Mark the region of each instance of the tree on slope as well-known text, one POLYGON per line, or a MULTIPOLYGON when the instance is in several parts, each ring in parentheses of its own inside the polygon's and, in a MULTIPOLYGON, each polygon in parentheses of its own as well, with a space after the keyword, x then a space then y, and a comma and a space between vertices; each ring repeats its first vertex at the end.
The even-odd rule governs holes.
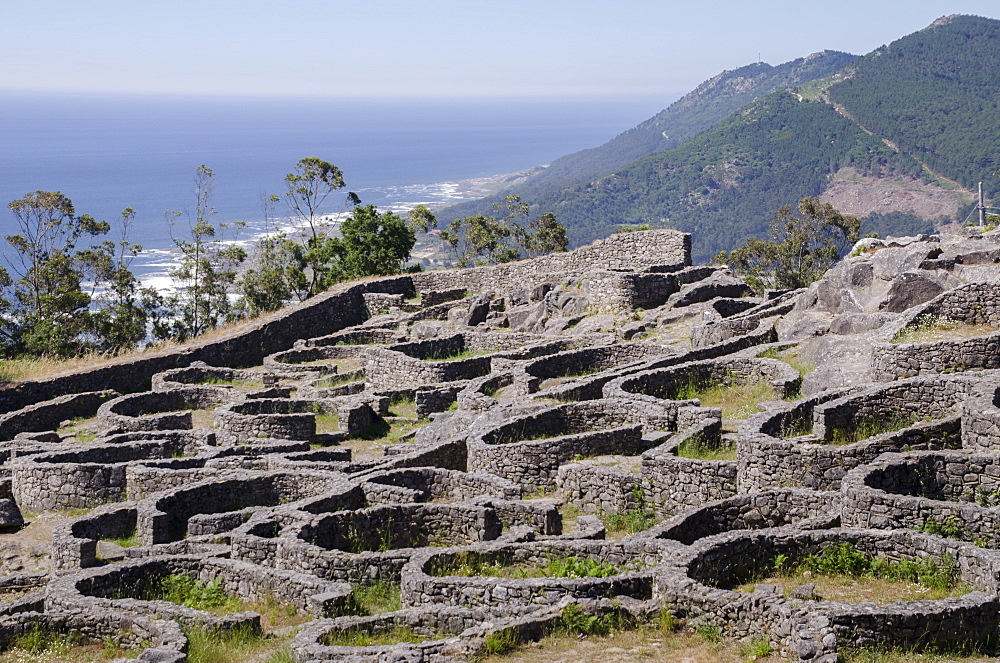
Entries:
POLYGON ((142 250, 142 246, 129 240, 129 236, 136 214, 132 207, 127 207, 120 216, 118 241, 106 240, 85 255, 94 276, 92 299, 97 305, 91 316, 96 349, 113 354, 133 349, 145 339, 152 311, 162 306, 162 299, 154 288, 143 287, 130 268, 132 262, 142 250), (100 293, 96 292, 98 287, 104 287, 100 293))
MULTIPOLYGON (((211 224, 211 217, 216 213, 209 203, 214 189, 214 172, 204 164, 197 168, 194 180, 196 200, 194 217, 188 214, 189 237, 173 236, 173 240, 181 255, 176 267, 169 271, 178 289, 166 302, 171 319, 158 321, 153 328, 153 334, 160 338, 171 338, 182 341, 202 334, 232 319, 236 313, 228 294, 236 288, 237 268, 246 258, 246 252, 238 246, 224 244, 225 233, 232 228, 229 224, 211 224)), ((185 216, 180 212, 173 212, 174 217, 185 216)))
POLYGON ((566 251, 568 244, 565 227, 557 221, 553 213, 547 213, 524 226, 522 222, 530 216, 530 207, 516 195, 510 194, 501 202, 494 203, 495 214, 490 216, 479 214, 455 220, 441 233, 441 237, 455 252, 457 266, 464 267, 480 264, 494 264, 519 260, 522 256, 522 249, 529 258, 556 251, 566 251))
POLYGON ((819 279, 859 237, 861 223, 857 216, 842 215, 828 203, 821 203, 809 196, 799 201, 796 211, 787 205, 780 208, 771 225, 771 239, 750 238, 740 249, 720 252, 712 261, 718 264, 727 264, 755 290, 803 288, 819 279))
POLYGON ((89 305, 92 299, 82 288, 83 280, 90 276, 87 272, 86 249, 77 249, 77 242, 108 233, 108 222, 97 221, 90 215, 77 215, 70 199, 61 193, 38 190, 12 202, 7 206, 16 218, 19 232, 5 236, 6 240, 15 249, 16 262, 11 262, 12 278, 6 270, 0 275, 0 286, 13 287, 13 299, 0 302, 0 309, 8 309, 0 328, 7 354, 24 353, 34 355, 71 356, 84 350, 82 335, 90 329, 89 305))

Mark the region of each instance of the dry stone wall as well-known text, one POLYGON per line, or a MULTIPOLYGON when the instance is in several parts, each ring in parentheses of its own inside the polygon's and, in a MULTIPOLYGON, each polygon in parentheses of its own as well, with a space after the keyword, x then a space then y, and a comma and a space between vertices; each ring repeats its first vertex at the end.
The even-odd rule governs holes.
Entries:
MULTIPOLYGON (((932 320, 993 325, 1000 321, 1000 291, 992 280, 968 279, 899 314, 899 292, 877 315, 822 325, 802 313, 838 289, 832 281, 808 291, 746 296, 746 287, 723 268, 689 266, 689 237, 673 231, 624 233, 566 254, 499 266, 409 275, 346 284, 219 340, 0 391, 0 543, 16 551, 25 526, 52 522, 52 542, 39 551, 0 555, 0 600, 0 631, 0 649, 34 622, 55 632, 137 646, 146 663, 186 663, 189 649, 179 625, 273 630, 254 607, 261 600, 305 623, 289 647, 295 661, 474 660, 499 636, 535 641, 567 611, 638 622, 669 610, 689 628, 766 641, 782 659, 832 663, 847 646, 968 648, 987 644, 1000 624, 1000 401, 993 335, 913 344, 889 341, 932 320), (873 603, 825 600, 806 585, 786 593, 773 585, 753 582, 780 558, 794 561, 844 543, 870 559, 951 561, 952 574, 969 589, 950 599, 873 603), (808 361, 838 344, 873 347, 867 380, 821 384, 835 373, 805 379, 829 388, 798 396, 808 361), (225 593, 241 608, 221 616, 161 599, 156 584, 176 575, 225 593), (331 644, 345 630, 387 634, 400 626, 427 640, 365 647, 331 644), (369 590, 399 593, 400 609, 361 615, 369 590)), ((934 270, 960 269, 959 254, 942 260, 902 246, 934 270)), ((865 262, 887 261, 897 248, 883 247, 865 262)))

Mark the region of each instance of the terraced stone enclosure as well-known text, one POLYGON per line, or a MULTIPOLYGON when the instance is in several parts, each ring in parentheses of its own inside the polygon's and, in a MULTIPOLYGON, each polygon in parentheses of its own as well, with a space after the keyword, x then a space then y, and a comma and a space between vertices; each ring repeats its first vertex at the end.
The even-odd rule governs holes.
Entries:
POLYGON ((994 327, 1000 316, 1000 240, 994 234, 863 240, 857 251, 809 289, 756 296, 724 267, 691 267, 689 236, 666 230, 623 233, 575 251, 512 264, 384 278, 346 284, 222 338, 84 372, 0 388, 0 658, 45 633, 154 663, 183 663, 209 640, 251 643, 233 650, 233 661, 463 661, 527 646, 575 618, 626 627, 656 621, 760 644, 773 658, 828 663, 855 648, 996 652, 1000 613, 1000 375, 994 327), (899 600, 873 603, 863 589, 906 583, 899 600))

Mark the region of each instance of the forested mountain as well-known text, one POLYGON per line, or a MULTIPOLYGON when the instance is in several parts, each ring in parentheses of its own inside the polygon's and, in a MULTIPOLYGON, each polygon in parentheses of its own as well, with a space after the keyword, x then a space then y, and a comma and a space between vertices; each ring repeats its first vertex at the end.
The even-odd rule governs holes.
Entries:
POLYGON ((674 149, 641 160, 604 178, 538 199, 540 209, 554 211, 562 221, 571 220, 574 240, 583 243, 602 237, 623 224, 646 224, 693 232, 693 258, 702 262, 721 250, 731 248, 750 235, 766 233, 770 219, 780 206, 798 201, 803 196, 820 194, 832 173, 842 166, 852 166, 863 174, 903 173, 919 175, 920 165, 906 155, 899 154, 821 101, 801 100, 791 92, 777 92, 762 98, 703 134, 674 149))
MULTIPOLYGON (((559 158, 518 186, 516 191, 524 200, 533 201, 567 187, 594 179, 646 156, 673 148, 705 131, 754 100, 772 92, 827 76, 859 57, 847 53, 832 51, 823 51, 776 66, 765 63, 755 63, 716 75, 653 117, 626 131, 601 146, 576 152, 559 158)), ((492 201, 503 199, 498 196, 487 200, 467 203, 450 207, 442 218, 447 219, 479 213, 489 213, 492 201)))
POLYGON ((952 16, 937 21, 929 27, 876 50, 850 66, 851 78, 830 86, 829 99, 842 106, 862 126, 916 157, 936 172, 974 190, 980 180, 989 196, 1000 192, 1000 179, 993 174, 1000 165, 1000 21, 970 16, 952 16))
MULTIPOLYGON (((825 191, 837 171, 848 166, 869 177, 906 176, 936 182, 939 175, 972 189, 981 178, 988 193, 1000 192, 1000 91, 1000 21, 962 15, 944 19, 860 58, 830 53, 812 56, 828 63, 839 57, 846 63, 833 74, 819 66, 814 79, 790 83, 719 120, 712 116, 744 93, 738 85, 699 107, 697 89, 662 113, 598 149, 563 157, 568 163, 583 164, 575 173, 598 168, 597 152, 619 159, 647 147, 683 138, 687 141, 599 176, 592 175, 569 187, 535 186, 514 190, 540 211, 552 211, 567 228, 573 245, 604 237, 626 223, 694 231, 694 259, 707 260, 718 250, 739 247, 749 236, 763 236, 777 208, 825 191)), ((910 214, 873 209, 867 229, 898 234, 926 231, 930 222, 910 214)), ((456 206, 441 213, 446 219, 482 210, 488 199, 477 206, 456 206)), ((716 90, 728 74, 700 86, 699 90, 716 90)), ((750 73, 760 64, 734 71, 750 73)))

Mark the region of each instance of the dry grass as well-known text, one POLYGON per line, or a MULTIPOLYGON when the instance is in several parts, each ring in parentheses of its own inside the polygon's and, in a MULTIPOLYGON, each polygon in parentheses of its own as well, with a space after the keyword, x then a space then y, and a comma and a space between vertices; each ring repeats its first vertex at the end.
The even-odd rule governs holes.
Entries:
POLYGON ((111 363, 115 360, 96 354, 91 354, 72 359, 41 358, 25 359, 0 359, 0 385, 36 380, 62 374, 71 373, 111 363))
POLYGON ((415 401, 414 399, 399 398, 392 400, 389 408, 388 415, 396 417, 407 417, 416 419, 417 415, 415 401))
POLYGON ((900 650, 848 650, 839 652, 839 660, 845 663, 982 663, 995 663, 996 657, 973 652, 950 652, 946 653, 930 652, 920 652, 900 650))
POLYGON ((114 356, 109 356, 94 352, 79 357, 66 359, 44 357, 21 359, 0 359, 0 387, 8 384, 48 378, 90 370, 105 366, 128 362, 140 358, 155 357, 178 353, 183 350, 214 342, 246 332, 281 313, 277 313, 251 320, 230 323, 183 343, 168 341, 152 344, 143 349, 114 356))
POLYGON ((757 405, 762 402, 778 399, 768 381, 758 381, 749 383, 717 384, 703 387, 685 388, 678 394, 678 398, 698 398, 702 407, 722 408, 722 418, 732 420, 741 420, 759 412, 757 405))
POLYGON ((192 410, 192 428, 214 428, 215 425, 214 420, 214 409, 200 409, 196 410, 192 410))
POLYGON ((751 593, 757 583, 778 585, 786 595, 791 591, 807 583, 816 583, 815 593, 821 599, 849 603, 870 602, 883 605, 901 601, 924 600, 935 600, 962 595, 972 590, 968 586, 959 584, 944 590, 932 589, 917 583, 870 577, 853 577, 846 575, 837 575, 829 576, 816 574, 806 577, 797 572, 776 575, 741 585, 736 590, 751 593))
POLYGON ((997 327, 986 324, 975 324, 941 318, 932 318, 918 321, 915 326, 902 330, 891 342, 896 343, 926 343, 945 340, 953 340, 976 337, 997 332, 997 327))
MULTIPOLYGON (((581 638, 575 634, 552 635, 509 654, 489 656, 482 660, 491 663, 740 663, 750 660, 747 644, 725 639, 716 641, 690 631, 670 632, 650 626, 631 631, 620 632, 607 636, 592 636, 581 638)), ((775 654, 752 659, 764 663, 775 663, 781 659, 775 654)))

